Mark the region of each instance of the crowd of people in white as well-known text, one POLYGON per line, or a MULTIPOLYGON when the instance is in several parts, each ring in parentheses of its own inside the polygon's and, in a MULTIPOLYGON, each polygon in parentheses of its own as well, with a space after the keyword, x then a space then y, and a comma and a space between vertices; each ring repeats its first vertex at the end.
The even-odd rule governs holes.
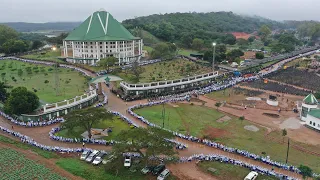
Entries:
MULTIPOLYGON (((243 77, 233 77, 227 80, 217 83, 209 85, 201 89, 177 95, 173 95, 162 97, 160 101, 134 105, 127 110, 129 111, 127 112, 147 125, 162 128, 155 124, 151 123, 146 119, 133 112, 134 109, 141 108, 147 106, 159 105, 163 103, 189 100, 192 95, 199 95, 209 93, 213 91, 221 90, 235 85, 240 82, 247 81, 251 81, 262 78, 264 76, 281 68, 286 63, 300 57, 298 56, 283 61, 271 67, 267 70, 259 73, 257 75, 245 78, 243 77)), ((205 139, 200 139, 193 136, 186 135, 166 129, 164 129, 171 132, 178 137, 189 141, 201 143, 207 146, 216 148, 225 151, 238 154, 264 163, 270 165, 283 169, 298 173, 300 173, 299 169, 293 166, 271 160, 269 157, 264 157, 247 151, 225 146, 222 144, 205 139)), ((219 161, 222 162, 242 166, 259 172, 268 175, 272 175, 284 179, 296 179, 275 172, 273 170, 266 169, 262 167, 242 162, 225 156, 214 154, 208 155, 198 154, 190 157, 180 158, 179 162, 186 162, 194 160, 219 161)), ((67 152, 69 153, 74 152, 81 152, 85 150, 91 150, 87 148, 71 148, 52 146, 48 146, 38 143, 31 138, 27 136, 4 127, 0 126, 0 130, 14 136, 19 138, 24 143, 26 143, 48 151, 67 152)), ((60 137, 55 135, 61 128, 54 128, 50 131, 49 135, 51 139, 66 142, 74 143, 81 142, 107 145, 115 143, 113 141, 100 140, 84 138, 80 139, 74 138, 68 138, 60 137)), ((0 115, 11 121, 13 123, 17 125, 28 127, 44 126, 62 122, 65 120, 62 118, 51 119, 47 121, 37 122, 21 122, 0 111, 0 115)), ((38 64, 53 65, 54 63, 29 60, 13 57, 8 57, 4 59, 12 59, 32 63, 38 64)), ((131 126, 138 127, 134 122, 119 112, 111 111, 110 112, 124 120, 131 126)), ((82 72, 84 75, 89 76, 87 72, 79 68, 67 65, 60 64, 60 67, 69 68, 82 72)), ((187 148, 187 146, 174 140, 167 140, 177 144, 177 149, 182 149, 187 148)), ((108 101, 107 95, 103 92, 105 97, 103 103, 99 103, 94 107, 100 107, 105 105, 108 101)), ((310 52, 308 55, 312 54, 314 52, 310 52)), ((135 153, 134 156, 138 156, 135 153)), ((316 173, 314 176, 318 176, 316 173)))

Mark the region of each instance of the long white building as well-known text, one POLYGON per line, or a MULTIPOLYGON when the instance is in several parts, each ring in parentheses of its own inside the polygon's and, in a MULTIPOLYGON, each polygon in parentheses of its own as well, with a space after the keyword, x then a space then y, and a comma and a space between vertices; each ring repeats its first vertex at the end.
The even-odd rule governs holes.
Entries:
POLYGON ((135 37, 120 23, 109 13, 104 10, 100 10, 95 12, 91 15, 80 25, 71 32, 69 34, 63 41, 63 51, 62 53, 68 62, 74 63, 89 64, 94 64, 100 60, 100 59, 105 58, 112 56, 117 58, 119 63, 128 63, 132 61, 138 60, 139 61, 142 54, 143 41, 141 38, 135 37))

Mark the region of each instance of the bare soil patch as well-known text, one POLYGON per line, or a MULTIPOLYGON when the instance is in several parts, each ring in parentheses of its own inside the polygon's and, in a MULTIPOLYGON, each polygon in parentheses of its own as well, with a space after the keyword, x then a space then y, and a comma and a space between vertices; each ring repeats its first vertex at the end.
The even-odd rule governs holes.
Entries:
POLYGON ((280 116, 281 115, 270 113, 263 113, 263 115, 273 118, 279 118, 280 116))
POLYGON ((216 121, 221 123, 226 122, 232 119, 232 118, 228 116, 224 116, 220 118, 216 121))
POLYGON ((259 128, 253 125, 247 125, 249 126, 244 126, 244 130, 245 129, 249 131, 258 132, 259 130, 259 128))
POLYGON ((227 137, 231 135, 231 133, 225 130, 212 127, 208 127, 203 130, 203 135, 207 137, 212 139, 217 138, 227 137))

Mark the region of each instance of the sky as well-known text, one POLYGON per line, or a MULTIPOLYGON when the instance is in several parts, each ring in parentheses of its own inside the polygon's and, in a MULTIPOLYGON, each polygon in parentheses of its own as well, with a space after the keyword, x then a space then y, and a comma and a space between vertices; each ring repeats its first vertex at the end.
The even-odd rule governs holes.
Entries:
POLYGON ((238 14, 249 15, 256 15, 275 20, 316 20, 320 21, 320 0, 0 0, 0 22, 60 22, 83 21, 92 13, 102 8, 109 12, 119 21, 140 16, 144 16, 154 14, 160 14, 176 12, 206 12, 231 11, 238 14))

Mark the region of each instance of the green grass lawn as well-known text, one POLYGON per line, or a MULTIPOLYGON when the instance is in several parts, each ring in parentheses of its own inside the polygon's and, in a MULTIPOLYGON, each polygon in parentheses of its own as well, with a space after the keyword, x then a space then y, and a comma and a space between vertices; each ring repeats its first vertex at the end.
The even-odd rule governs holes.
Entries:
MULTIPOLYGON (((203 131, 206 127, 210 126, 213 122, 223 116, 223 114, 213 109, 209 111, 207 108, 199 106, 194 106, 187 104, 179 104, 178 107, 173 107, 169 105, 164 105, 166 114, 164 122, 165 126, 163 127, 170 129, 178 131, 182 133, 188 133, 192 135, 200 137, 203 136, 203 131)), ((154 106, 141 109, 135 110, 135 112, 145 117, 149 120, 154 123, 162 126, 163 121, 161 111, 162 113, 163 106, 161 105, 159 106, 154 106)))
MULTIPOLYGON (((216 177, 217 177, 221 180, 237 180, 244 179, 249 172, 251 172, 249 169, 242 167, 229 164, 222 163, 218 162, 206 162, 206 161, 198 164, 198 165, 202 171, 207 172, 211 174, 216 177), (212 172, 208 171, 208 168, 213 168, 217 170, 214 172, 212 172)), ((272 176, 268 176, 260 174, 259 174, 256 180, 277 180, 277 178, 272 176)))
POLYGON ((178 53, 179 55, 190 56, 190 54, 198 54, 198 51, 194 50, 186 49, 179 49, 178 53))
POLYGON ((61 63, 65 62, 60 59, 57 58, 60 57, 61 57, 61 51, 62 50, 58 49, 55 51, 50 50, 37 53, 30 54, 22 56, 24 58, 37 60, 46 61, 57 61, 61 63), (46 53, 44 54, 41 53, 46 53))
POLYGON ((35 88, 37 91, 36 93, 41 100, 46 103, 50 103, 60 101, 67 99, 72 98, 78 95, 81 95, 88 86, 85 82, 85 77, 79 74, 79 72, 71 70, 72 69, 59 68, 59 72, 60 95, 56 97, 55 86, 55 71, 53 67, 38 65, 16 61, 8 60, 0 61, 0 70, 1 80, 6 82, 9 85, 13 87, 24 86, 29 90, 33 92, 35 88), (23 72, 21 76, 17 75, 20 68, 23 72), (31 68, 31 72, 29 75, 26 69, 31 68), (46 79, 49 82, 45 83, 46 79), (16 81, 13 80, 13 76, 16 81), (2 74, 5 73, 5 75, 2 74))
MULTIPOLYGON (((190 61, 181 59, 176 59, 174 60, 166 61, 148 65, 142 67, 142 73, 140 76, 139 82, 142 83, 158 81, 179 79, 188 76, 193 76, 206 73, 211 72, 210 68, 208 68, 190 61)), ((132 83, 138 83, 135 81, 135 77, 130 70, 127 74, 123 71, 120 73, 114 74, 120 77, 126 81, 132 83)))
MULTIPOLYGON (((114 120, 105 120, 93 126, 93 128, 106 129, 110 127, 112 128, 112 132, 108 134, 108 136, 103 139, 107 140, 111 140, 115 139, 115 137, 121 133, 121 131, 129 130, 130 128, 130 126, 125 122, 117 117, 114 117, 114 120)), ((65 129, 57 133, 58 136, 66 137, 71 138, 81 138, 81 134, 86 131, 85 130, 83 127, 75 127, 72 132, 65 129)))
POLYGON ((153 48, 149 46, 145 46, 147 45, 143 46, 143 50, 146 50, 149 54, 150 56, 150 54, 153 50, 153 48))
MULTIPOLYGON (((203 130, 207 128, 211 129, 205 137, 224 144, 228 146, 234 147, 246 150, 260 155, 264 152, 271 157, 271 159, 276 160, 281 162, 285 162, 287 148, 286 144, 280 144, 280 143, 267 140, 264 136, 266 129, 262 127, 258 126, 259 130, 258 132, 254 132, 244 129, 244 126, 253 124, 247 121, 241 121, 237 118, 227 115, 233 119, 226 122, 218 122, 215 120, 224 115, 214 109, 200 106, 185 104, 176 104, 180 107, 174 107, 169 105, 165 105, 165 110, 166 114, 165 121, 165 128, 186 134, 189 131, 191 135, 195 135, 200 137, 204 134, 203 130)), ((290 150, 288 163, 297 166, 303 164, 312 168, 315 172, 320 173, 320 157, 304 153, 293 148, 290 149, 290 150)), ((135 110, 135 112, 145 117, 151 122, 162 126, 162 105, 158 106, 146 107, 141 109, 135 110)), ((282 139, 282 135, 280 131, 272 134, 282 139)))

